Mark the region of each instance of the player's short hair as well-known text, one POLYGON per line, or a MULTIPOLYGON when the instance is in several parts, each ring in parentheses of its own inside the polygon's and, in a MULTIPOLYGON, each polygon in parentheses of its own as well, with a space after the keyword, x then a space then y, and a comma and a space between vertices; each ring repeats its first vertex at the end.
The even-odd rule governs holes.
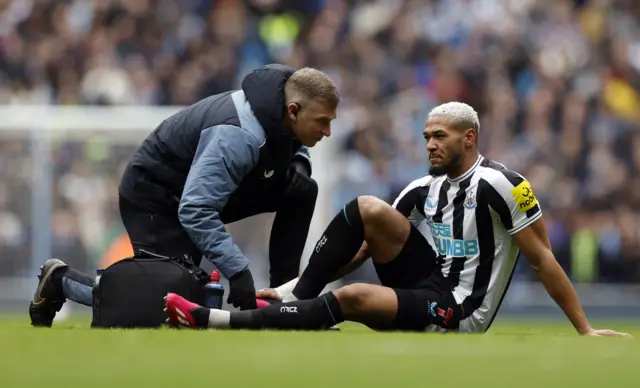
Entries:
POLYGON ((463 129, 472 128, 479 133, 480 127, 478 113, 470 105, 460 102, 454 101, 442 104, 432 109, 429 114, 428 119, 438 116, 441 117, 449 117, 452 121, 452 125, 458 128, 463 129))
POLYGON ((297 102, 304 104, 312 102, 319 102, 324 103, 335 109, 338 105, 340 101, 340 96, 337 87, 327 74, 313 68, 306 67, 298 70, 292 74, 285 84, 285 95, 288 103, 293 102, 297 102))

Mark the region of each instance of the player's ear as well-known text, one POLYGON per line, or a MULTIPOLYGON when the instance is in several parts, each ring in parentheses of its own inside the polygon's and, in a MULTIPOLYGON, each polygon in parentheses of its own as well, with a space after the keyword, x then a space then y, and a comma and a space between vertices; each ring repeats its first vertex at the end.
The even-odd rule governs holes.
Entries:
POLYGON ((465 145, 466 147, 470 147, 477 142, 477 133, 474 129, 470 128, 466 130, 465 137, 465 145))

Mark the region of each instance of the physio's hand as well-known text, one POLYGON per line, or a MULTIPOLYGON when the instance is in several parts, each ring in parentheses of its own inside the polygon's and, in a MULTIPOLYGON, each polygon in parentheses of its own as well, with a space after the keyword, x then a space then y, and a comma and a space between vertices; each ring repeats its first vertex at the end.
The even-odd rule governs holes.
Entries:
POLYGON ((230 288, 227 303, 231 304, 235 307, 238 307, 242 310, 257 309, 256 298, 256 292, 253 278, 249 269, 248 268, 243 271, 235 275, 229 279, 230 288))
POLYGON ((611 330, 606 329, 602 330, 592 329, 587 330, 587 332, 583 334, 584 336, 597 337, 624 337, 633 338, 630 334, 622 332, 618 332, 611 330))
POLYGON ((293 196, 305 193, 315 189, 316 183, 310 176, 306 166, 302 161, 294 160, 288 165, 286 173, 287 184, 286 193, 288 195, 293 196))

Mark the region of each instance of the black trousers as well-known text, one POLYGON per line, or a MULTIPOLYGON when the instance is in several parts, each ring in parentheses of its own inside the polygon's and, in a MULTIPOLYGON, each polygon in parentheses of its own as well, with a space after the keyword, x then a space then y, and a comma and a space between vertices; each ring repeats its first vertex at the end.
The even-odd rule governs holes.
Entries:
MULTIPOLYGON (((276 213, 270 237, 269 247, 270 287, 276 287, 299 275, 301 257, 306 241, 318 193, 317 185, 314 189, 304 193, 300 193, 294 197, 288 197, 281 193, 273 193, 273 197, 244 207, 240 215, 236 215, 233 221, 264 213, 276 213)), ((178 217, 177 210, 168 212, 152 212, 136 206, 121 196, 119 199, 120 215, 133 246, 134 252, 142 249, 165 256, 190 256, 196 265, 200 264, 203 255, 182 227, 178 217)), ((225 222, 223 210, 222 222, 225 222)))

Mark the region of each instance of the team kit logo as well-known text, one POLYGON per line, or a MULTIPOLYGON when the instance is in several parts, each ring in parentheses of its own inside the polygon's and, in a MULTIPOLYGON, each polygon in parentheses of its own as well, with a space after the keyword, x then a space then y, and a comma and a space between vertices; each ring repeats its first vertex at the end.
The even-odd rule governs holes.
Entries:
POLYGON ((518 209, 520 213, 524 213, 533 208, 538 204, 537 200, 534 194, 531 186, 527 180, 524 180, 510 191, 516 203, 518 209))

